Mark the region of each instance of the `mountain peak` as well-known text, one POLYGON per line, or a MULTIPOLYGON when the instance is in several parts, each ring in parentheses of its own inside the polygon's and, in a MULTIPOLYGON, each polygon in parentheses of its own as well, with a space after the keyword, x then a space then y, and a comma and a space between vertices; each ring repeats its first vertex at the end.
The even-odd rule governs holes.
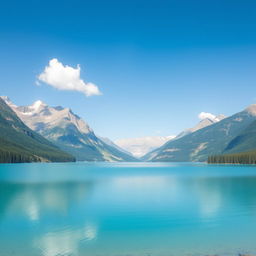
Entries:
POLYGON ((47 106, 47 104, 46 104, 42 101, 40 100, 38 100, 36 101, 29 107, 35 110, 36 111, 37 110, 42 106, 47 106))
POLYGON ((38 100, 34 102, 32 106, 34 108, 38 108, 42 105, 47 105, 40 100, 38 100))
POLYGON ((50 141, 71 154, 76 156, 78 160, 95 161, 137 161, 134 157, 120 149, 117 146, 105 143, 96 136, 93 131, 85 121, 75 114, 74 114, 70 108, 65 108, 61 106, 52 107, 39 100, 35 101, 33 104, 25 106, 16 106, 9 101, 8 97, 1 97, 12 109, 23 122, 31 129, 40 134, 50 141))
POLYGON ((10 98, 7 96, 0 96, 4 101, 9 102, 10 102, 10 98))
POLYGON ((14 105, 13 103, 8 96, 0 96, 0 98, 4 100, 6 104, 12 107, 16 107, 15 103, 14 105))
POLYGON ((226 118, 226 116, 222 114, 217 115, 217 116, 210 113, 202 112, 198 116, 200 120, 201 121, 194 126, 194 127, 186 129, 179 134, 177 135, 175 139, 178 139, 187 135, 194 132, 204 128, 218 122, 226 118))
POLYGON ((213 122, 213 123, 218 122, 225 118, 226 118, 226 116, 222 114, 217 115, 211 114, 213 113, 201 112, 198 116, 199 119, 203 121, 206 120, 213 122))

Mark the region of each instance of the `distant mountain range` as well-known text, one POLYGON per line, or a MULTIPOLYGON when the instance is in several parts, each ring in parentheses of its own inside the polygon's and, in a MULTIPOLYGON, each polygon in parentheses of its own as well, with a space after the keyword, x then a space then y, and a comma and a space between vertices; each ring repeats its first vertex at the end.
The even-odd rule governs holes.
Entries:
POLYGON ((38 133, 64 151, 69 153, 76 157, 77 160, 84 161, 138 161, 134 157, 105 142, 96 136, 93 131, 86 122, 72 112, 71 109, 60 106, 54 107, 49 106, 41 101, 37 101, 33 104, 28 106, 17 106, 11 102, 9 98, 5 97, 2 97, 18 116, 29 128, 38 133))
POLYGON ((254 129, 253 123, 256 119, 256 105, 251 105, 243 111, 226 118, 217 121, 207 126, 180 137, 168 142, 159 148, 145 155, 142 159, 146 161, 207 161, 208 156, 213 155, 229 153, 231 152, 236 153, 255 148, 254 144, 256 138, 252 139, 252 133, 254 129))
POLYGON ((116 143, 109 139, 110 138, 98 136, 102 141, 106 143, 106 144, 111 146, 124 153, 132 156, 133 154, 130 152, 126 150, 122 147, 118 146, 116 143))
POLYGON ((62 151, 52 143, 47 140, 40 135, 33 131, 25 125, 10 107, 6 104, 4 100, 0 98, 0 162, 5 163, 32 162, 56 162, 75 161, 75 158, 69 154, 62 151))
POLYGON ((120 139, 115 141, 115 144, 129 152, 134 156, 138 158, 142 157, 143 156, 147 153, 161 146, 168 141, 176 137, 174 136, 148 136, 144 137, 132 138, 120 139))

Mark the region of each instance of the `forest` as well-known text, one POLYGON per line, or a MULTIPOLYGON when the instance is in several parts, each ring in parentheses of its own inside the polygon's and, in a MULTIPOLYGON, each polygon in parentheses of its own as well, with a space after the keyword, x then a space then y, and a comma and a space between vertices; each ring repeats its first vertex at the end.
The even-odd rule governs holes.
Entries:
POLYGON ((208 158, 208 163, 211 164, 256 164, 256 151, 249 151, 251 152, 246 152, 231 154, 216 155, 210 156, 208 158))

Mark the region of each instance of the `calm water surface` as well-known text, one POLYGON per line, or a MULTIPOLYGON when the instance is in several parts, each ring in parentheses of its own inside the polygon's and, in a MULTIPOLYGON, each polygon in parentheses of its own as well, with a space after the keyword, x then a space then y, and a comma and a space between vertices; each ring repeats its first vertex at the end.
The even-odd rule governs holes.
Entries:
POLYGON ((217 254, 226 255, 235 255, 239 252, 256 253, 256 167, 250 166, 208 166, 204 164, 142 163, 70 163, 66 164, 0 164, 0 255, 39 256, 69 256, 73 255, 104 256, 172 256, 217 254))

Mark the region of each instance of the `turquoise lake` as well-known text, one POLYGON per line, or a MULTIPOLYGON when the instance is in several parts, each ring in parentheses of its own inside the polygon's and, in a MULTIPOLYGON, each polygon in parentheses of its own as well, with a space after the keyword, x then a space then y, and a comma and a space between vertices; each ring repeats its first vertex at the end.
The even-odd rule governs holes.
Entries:
POLYGON ((54 164, 38 163, 30 164, 0 164, 0 256, 16 255, 23 256, 69 256, 73 255, 100 256, 149 256, 224 255, 236 255, 240 253, 247 253, 256 254, 256 167, 250 166, 227 166, 190 163, 58 163, 54 164))

